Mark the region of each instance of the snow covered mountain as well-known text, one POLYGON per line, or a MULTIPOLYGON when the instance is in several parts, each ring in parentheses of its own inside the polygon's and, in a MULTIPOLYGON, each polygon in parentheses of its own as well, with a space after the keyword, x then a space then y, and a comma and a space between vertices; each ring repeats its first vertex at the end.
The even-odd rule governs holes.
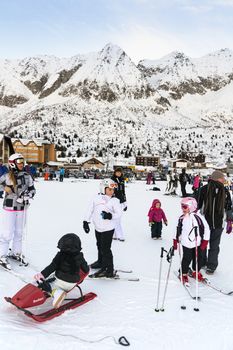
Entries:
MULTIPOLYGON (((30 137, 42 136, 56 143, 66 155, 74 157, 79 149, 86 154, 97 154, 108 151, 117 157, 117 153, 132 155, 138 153, 159 153, 164 155, 168 149, 174 153, 180 149, 192 149, 195 142, 195 149, 211 153, 210 148, 215 147, 212 141, 215 134, 219 134, 218 156, 228 140, 228 133, 224 131, 233 127, 232 113, 233 109, 232 95, 233 89, 233 52, 228 49, 221 50, 203 57, 192 59, 179 52, 174 52, 158 60, 143 60, 136 66, 123 50, 116 45, 108 44, 100 51, 68 58, 59 58, 52 56, 29 57, 22 60, 0 60, 0 129, 15 136, 30 137), (196 143, 196 134, 192 134, 193 128, 202 135, 203 141, 196 143), (191 134, 190 145, 186 139, 187 134, 191 134)), ((225 157, 231 156, 231 143, 226 148, 225 157)))

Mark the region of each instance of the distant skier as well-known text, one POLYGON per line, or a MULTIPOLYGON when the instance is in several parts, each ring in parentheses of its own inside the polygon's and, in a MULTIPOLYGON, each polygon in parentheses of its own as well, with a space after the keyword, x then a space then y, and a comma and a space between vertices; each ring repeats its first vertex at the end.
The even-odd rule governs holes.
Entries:
MULTIPOLYGON (((125 190, 125 183, 122 169, 121 168, 117 168, 114 172, 114 173, 111 179, 117 184, 117 185, 114 191, 115 197, 119 199, 121 206, 122 210, 125 211, 127 210, 127 206, 125 190)), ((124 242, 125 240, 121 222, 121 216, 120 218, 115 220, 115 226, 114 239, 118 239, 119 241, 124 242)))
POLYGON ((182 273, 182 282, 187 284, 188 280, 188 274, 190 263, 192 262, 193 277, 196 278, 196 272, 199 272, 197 277, 199 281, 203 281, 203 277, 200 271, 202 266, 202 262, 203 252, 207 247, 210 235, 210 232, 208 224, 205 219, 201 214, 196 212, 197 208, 197 203, 195 199, 191 197, 187 197, 182 199, 181 206, 183 213, 178 220, 177 231, 174 236, 173 242, 173 246, 176 251, 177 247, 177 243, 181 244, 183 249, 183 256, 182 258, 180 274, 182 273), (196 271, 196 253, 195 249, 197 243, 198 249, 198 259, 197 263, 198 267, 198 271, 196 271))
POLYGON ((176 192, 178 179, 176 174, 175 172, 173 173, 170 169, 167 174, 167 184, 165 192, 166 195, 177 195, 177 193, 176 192))
POLYGON ((22 155, 18 153, 10 155, 8 162, 9 168, 9 172, 0 177, 0 189, 4 190, 5 196, 3 203, 3 227, 1 227, 0 236, 0 264, 7 269, 12 269, 8 259, 9 247, 11 240, 12 242, 12 248, 10 257, 26 265, 27 263, 24 256, 22 254, 22 240, 25 221, 25 211, 29 203, 29 199, 34 197, 36 191, 34 185, 31 175, 24 171, 24 159, 22 155))
POLYGON ((191 182, 190 181, 190 179, 187 173, 186 174, 186 170, 187 169, 183 168, 181 174, 180 173, 179 178, 181 189, 182 197, 186 197, 187 195, 186 191, 186 187, 187 183, 191 182))
POLYGON ((62 167, 59 172, 59 181, 62 182, 63 182, 64 177, 65 173, 65 169, 62 167))
POLYGON ((164 212, 161 207, 161 203, 158 199, 154 199, 151 207, 148 213, 149 221, 149 223, 151 227, 151 238, 154 239, 161 239, 162 231, 162 220, 167 227, 167 223, 168 224, 166 216, 164 212))
POLYGON ((60 251, 56 255, 50 264, 39 273, 37 273, 33 278, 39 282, 44 280, 48 277, 55 272, 55 280, 51 284, 51 295, 53 298, 53 307, 58 308, 60 307, 68 292, 74 288, 77 283, 81 283, 86 276, 87 276, 89 271, 89 267, 83 255, 81 245, 81 240, 75 233, 69 233, 61 237, 61 238, 58 242, 57 246, 60 251))
POLYGON ((121 218, 122 212, 119 200, 116 198, 114 198, 114 190, 117 186, 115 182, 111 179, 104 179, 100 184, 100 193, 94 197, 90 204, 83 223, 84 232, 89 233, 90 230, 89 225, 91 218, 94 224, 97 243, 98 255, 98 260, 94 263, 90 264, 91 268, 100 269, 93 275, 96 275, 92 277, 106 277, 110 278, 115 276, 114 268, 113 263, 113 257, 111 249, 112 240, 114 232, 115 224, 115 220, 121 218))

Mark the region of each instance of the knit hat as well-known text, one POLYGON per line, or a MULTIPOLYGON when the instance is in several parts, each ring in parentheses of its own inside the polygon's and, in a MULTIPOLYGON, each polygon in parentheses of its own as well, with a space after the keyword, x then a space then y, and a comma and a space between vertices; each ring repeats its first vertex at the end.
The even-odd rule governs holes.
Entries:
POLYGON ((210 179, 214 181, 218 181, 220 179, 224 179, 225 181, 225 175, 219 170, 215 170, 210 177, 210 179))

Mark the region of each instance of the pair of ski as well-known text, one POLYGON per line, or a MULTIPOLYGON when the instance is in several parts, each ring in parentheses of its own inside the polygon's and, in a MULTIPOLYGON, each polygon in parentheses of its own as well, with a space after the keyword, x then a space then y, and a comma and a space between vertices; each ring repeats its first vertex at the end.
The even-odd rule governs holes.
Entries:
POLYGON ((130 274, 134 271, 130 270, 126 270, 118 269, 114 272, 116 272, 115 276, 111 277, 99 277, 95 275, 95 273, 89 275, 88 278, 89 279, 110 280, 120 280, 125 281, 136 282, 140 281, 140 279, 136 277, 127 277, 121 276, 117 273, 130 274))
MULTIPOLYGON (((218 287, 211 282, 208 278, 204 278, 203 281, 199 281, 198 283, 199 283, 213 289, 214 290, 224 295, 229 296, 233 295, 233 291, 227 291, 223 289, 218 287)), ((190 284, 188 283, 184 283, 183 286, 184 288, 187 292, 191 298, 191 299, 195 300, 196 298, 195 294, 192 292, 192 288, 190 284)), ((176 277, 180 278, 178 272, 174 271, 176 277)), ((200 302, 201 298, 200 296, 199 296, 197 298, 200 302)), ((192 275, 190 274, 189 273, 189 277, 193 279, 192 275)))

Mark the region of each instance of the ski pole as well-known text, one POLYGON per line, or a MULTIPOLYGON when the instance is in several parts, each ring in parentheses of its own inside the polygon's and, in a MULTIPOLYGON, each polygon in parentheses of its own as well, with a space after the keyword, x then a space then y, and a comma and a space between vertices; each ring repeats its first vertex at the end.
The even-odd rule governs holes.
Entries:
POLYGON ((22 246, 21 253, 20 257, 22 266, 23 264, 23 255, 27 256, 26 255, 27 247, 26 248, 27 238, 27 211, 28 209, 26 205, 25 206, 23 213, 23 229, 22 246))
POLYGON ((166 278, 164 294, 161 309, 160 307, 160 311, 164 311, 165 310, 164 307, 166 294, 167 292, 168 282, 170 274, 171 266, 172 262, 172 258, 174 254, 174 247, 172 246, 167 254, 167 261, 169 262, 169 266, 166 278))
MULTIPOLYGON (((181 248, 181 244, 182 243, 178 242, 178 249, 180 261, 180 280, 183 288, 183 276, 182 263, 181 248)), ((181 308, 182 310, 186 310, 186 305, 185 307, 184 302, 182 302, 181 308)))
POLYGON ((161 279, 162 265, 163 253, 166 252, 167 252, 162 246, 161 248, 160 262, 159 277, 158 284, 157 299, 155 311, 158 312, 159 312, 158 304, 159 304, 160 287, 161 283, 161 279))
POLYGON ((198 304, 198 254, 197 237, 197 228, 196 226, 194 230, 195 234, 195 261, 196 277, 196 287, 195 304, 194 311, 198 312, 199 311, 198 304))

